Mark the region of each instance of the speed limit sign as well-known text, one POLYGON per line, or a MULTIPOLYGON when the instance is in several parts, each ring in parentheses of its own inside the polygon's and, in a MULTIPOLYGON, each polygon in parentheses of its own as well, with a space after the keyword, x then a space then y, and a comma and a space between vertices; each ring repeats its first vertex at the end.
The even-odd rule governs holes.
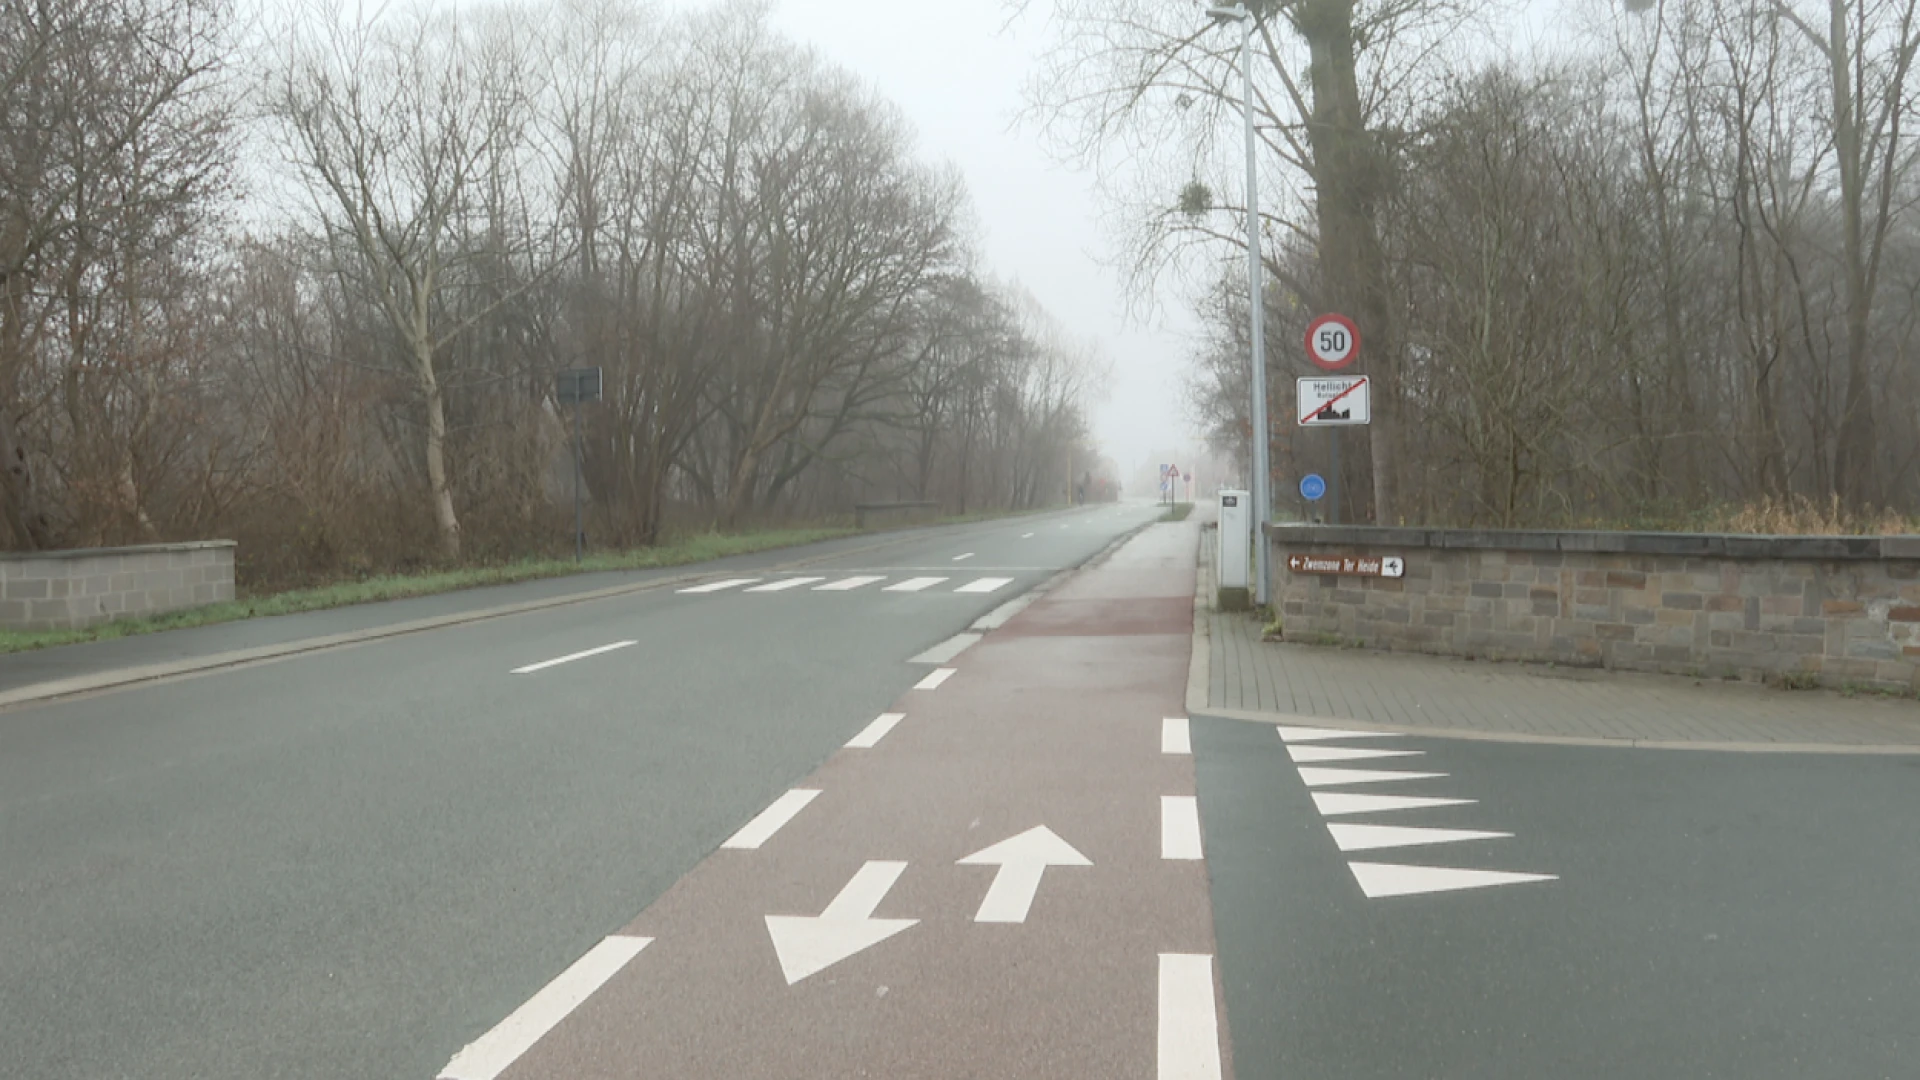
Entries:
POLYGON ((1350 319, 1337 314, 1327 314, 1314 319, 1308 326, 1305 337, 1306 350, 1309 358, 1317 367, 1331 371, 1343 368, 1357 357, 1360 345, 1359 331, 1350 319))

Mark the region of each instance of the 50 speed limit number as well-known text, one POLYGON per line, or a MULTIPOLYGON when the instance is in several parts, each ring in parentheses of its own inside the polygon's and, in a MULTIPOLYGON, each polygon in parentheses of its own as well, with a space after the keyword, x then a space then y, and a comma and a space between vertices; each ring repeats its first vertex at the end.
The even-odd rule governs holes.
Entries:
POLYGON ((1327 371, 1339 370, 1353 361, 1358 355, 1360 344, 1359 332, 1351 320, 1341 315, 1329 314, 1314 319, 1306 329, 1305 342, 1308 358, 1317 366, 1327 371))

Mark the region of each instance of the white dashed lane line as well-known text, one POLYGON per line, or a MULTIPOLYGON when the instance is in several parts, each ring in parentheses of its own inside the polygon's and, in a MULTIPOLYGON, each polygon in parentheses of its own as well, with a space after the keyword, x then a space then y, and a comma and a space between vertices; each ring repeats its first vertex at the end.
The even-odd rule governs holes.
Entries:
POLYGON ((990 577, 984 577, 976 580, 958 588, 954 591, 958 593, 990 593, 1012 582, 1012 578, 990 577))
POLYGON ((1200 824, 1196 796, 1162 796, 1162 858, 1169 860, 1199 860, 1203 858, 1200 824))
POLYGON ((439 1074, 439 1080, 493 1080, 631 961, 653 939, 616 935, 605 938, 491 1030, 459 1052, 439 1074))
POLYGON ((906 716, 902 713, 883 713, 852 739, 845 744, 846 748, 863 749, 871 749, 906 716))
POLYGON ((930 690, 937 689, 955 673, 956 669, 945 667, 940 667, 929 673, 912 688, 918 690, 930 690))
POLYGON ((938 584, 949 579, 943 577, 915 577, 893 584, 885 586, 882 591, 891 592, 917 592, 938 584))
POLYGON ((680 594, 700 594, 711 593, 750 584, 760 580, 759 578, 740 578, 723 580, 676 590, 680 594))
POLYGON ((952 561, 962 561, 974 557, 975 553, 969 552, 953 557, 952 561))
POLYGON ((778 592, 825 580, 823 576, 812 576, 791 578, 749 588, 743 591, 751 593, 759 593, 778 592))
POLYGON ((514 669, 510 672, 517 675, 534 673, 545 669, 635 645, 637 641, 625 640, 514 669))
POLYGON ((883 580, 885 575, 865 575, 850 577, 816 586, 813 591, 847 591, 860 588, 866 585, 883 580))
POLYGON ((1211 955, 1164 953, 1159 955, 1157 1058, 1157 1080, 1220 1080, 1222 1073, 1211 955))
POLYGON ((792 789, 782 795, 745 826, 721 845, 722 849, 753 850, 759 848, 815 798, 821 793, 816 789, 792 789))
POLYGON ((1163 720, 1162 737, 1162 754, 1191 755, 1189 719, 1183 718, 1167 718, 1163 720))

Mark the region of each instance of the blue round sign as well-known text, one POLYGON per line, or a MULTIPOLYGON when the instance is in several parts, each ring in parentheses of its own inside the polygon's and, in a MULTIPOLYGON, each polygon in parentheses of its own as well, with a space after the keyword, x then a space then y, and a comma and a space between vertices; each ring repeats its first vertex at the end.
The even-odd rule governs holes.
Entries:
POLYGON ((1325 496, 1327 488, 1326 482, 1319 474, 1307 474, 1300 481, 1299 488, 1301 496, 1310 501, 1317 501, 1325 496))

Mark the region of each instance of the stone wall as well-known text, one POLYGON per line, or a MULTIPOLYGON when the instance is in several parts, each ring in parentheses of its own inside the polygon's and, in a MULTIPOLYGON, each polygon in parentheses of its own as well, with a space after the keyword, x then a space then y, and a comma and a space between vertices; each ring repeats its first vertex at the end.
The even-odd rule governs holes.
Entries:
POLYGON ((1482 658, 1524 660, 1714 677, 1787 680, 1908 690, 1920 687, 1920 537, 1766 537, 1690 534, 1432 530, 1269 524, 1271 592, 1284 620, 1283 637, 1482 658), (1392 578, 1290 572, 1291 555, 1400 557, 1405 576, 1392 578))
POLYGON ((234 598, 234 541, 217 541, 44 552, 0 554, 0 627, 13 630, 42 630, 75 628, 126 616, 152 615, 234 598))

